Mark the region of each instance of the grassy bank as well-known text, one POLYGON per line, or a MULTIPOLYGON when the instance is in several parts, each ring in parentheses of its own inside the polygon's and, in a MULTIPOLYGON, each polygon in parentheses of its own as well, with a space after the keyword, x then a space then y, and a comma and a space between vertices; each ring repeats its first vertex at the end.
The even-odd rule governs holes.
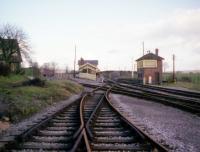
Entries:
POLYGON ((1 105, 0 112, 6 114, 11 120, 12 121, 18 121, 33 114, 50 105, 61 100, 65 99, 71 95, 79 92, 83 89, 82 88, 81 86, 70 81, 47 81, 45 86, 43 87, 31 86, 23 86, 13 87, 14 85, 23 81, 26 80, 26 77, 17 75, 13 75, 15 76, 5 77, 0 77, 0 103, 1 105))
POLYGON ((186 82, 179 82, 179 81, 175 83, 164 83, 163 86, 171 87, 184 88, 191 90, 198 91, 200 91, 200 84, 196 83, 186 82))
POLYGON ((184 88, 188 89, 200 91, 200 73, 196 73, 188 72, 189 73, 183 72, 177 72, 176 75, 176 81, 174 84, 172 81, 172 73, 165 73, 163 74, 163 78, 167 83, 162 84, 165 86, 174 87, 176 87, 184 88))

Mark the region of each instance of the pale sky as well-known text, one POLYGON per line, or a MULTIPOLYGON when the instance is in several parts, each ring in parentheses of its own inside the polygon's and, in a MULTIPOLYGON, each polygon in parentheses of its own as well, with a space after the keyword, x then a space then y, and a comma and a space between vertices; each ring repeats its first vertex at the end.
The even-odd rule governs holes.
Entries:
POLYGON ((71 69, 73 68, 74 52, 74 46, 77 45, 77 60, 81 57, 85 59, 98 59, 100 70, 132 70, 132 62, 142 56, 142 43, 144 40, 145 46, 145 52, 149 50, 153 53, 155 48, 159 48, 159 55, 165 59, 169 66, 168 71, 172 69, 172 54, 176 54, 176 70, 200 70, 200 0, 175 0, 171 1, 157 0, 69 0, 0 0, 0 24, 12 24, 22 28, 28 35, 33 52, 33 59, 41 65, 46 62, 54 62, 58 63, 59 67, 64 68, 67 66, 71 69))

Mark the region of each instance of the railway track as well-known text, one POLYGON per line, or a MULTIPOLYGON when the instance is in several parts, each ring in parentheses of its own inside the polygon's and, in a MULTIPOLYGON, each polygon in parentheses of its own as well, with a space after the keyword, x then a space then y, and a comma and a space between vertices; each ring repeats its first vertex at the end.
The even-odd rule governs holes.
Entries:
POLYGON ((84 98, 83 104, 84 104, 83 110, 84 120, 85 124, 88 120, 93 111, 99 102, 102 97, 102 94, 93 94, 93 96, 92 96, 88 94, 88 96, 87 94, 84 98))
POLYGON ((200 99, 196 99, 183 96, 178 96, 156 91, 144 88, 136 88, 131 86, 127 87, 122 86, 118 85, 115 86, 116 90, 115 89, 116 93, 118 91, 125 90, 121 93, 124 94, 126 94, 138 96, 138 97, 152 100, 153 101, 160 102, 164 104, 179 108, 186 111, 199 115, 200 115, 200 99))
POLYGON ((103 95, 96 107, 90 116, 90 117, 87 122, 85 127, 86 129, 87 137, 86 137, 88 145, 87 144, 88 150, 89 151, 124 151, 122 152, 131 151, 141 151, 145 152, 156 151, 168 151, 164 147, 157 143, 143 132, 144 131, 139 130, 136 126, 134 126, 113 107, 110 103, 108 99, 108 93, 107 91, 107 96, 103 95))
MULTIPOLYGON (((115 82, 110 82, 112 83, 107 83, 114 87, 111 89, 111 92, 124 95, 141 98, 143 99, 161 103, 167 105, 184 110, 185 111, 193 113, 197 115, 200 115, 200 99, 196 98, 191 98, 183 96, 178 96, 160 92, 144 88, 140 87, 128 86, 121 85, 115 82)), ((97 87, 97 86, 89 84, 82 84, 88 87, 93 87, 91 88, 97 87)), ((109 87, 105 85, 100 89, 105 90, 107 90, 109 87)))
POLYGON ((105 89, 105 85, 103 88, 99 87, 93 90, 93 92, 87 93, 83 96, 81 100, 74 102, 61 110, 56 112, 55 114, 32 127, 19 136, 17 136, 13 142, 5 145, 4 149, 0 150, 0 151, 23 152, 34 152, 38 151, 57 152, 61 152, 68 151, 73 152, 78 151, 76 152, 89 151, 87 152, 96 151, 139 151, 147 152, 154 151, 168 151, 162 146, 156 142, 147 135, 141 130, 132 124, 115 109, 109 101, 108 97, 109 89, 106 94, 98 90, 105 89))
POLYGON ((156 93, 159 94, 164 95, 173 96, 177 98, 181 98, 187 100, 189 100, 193 102, 193 101, 195 102, 199 102, 200 104, 200 93, 189 91, 178 90, 166 88, 153 86, 147 85, 142 85, 138 84, 130 85, 120 83, 119 86, 125 87, 130 89, 139 90, 146 92, 156 93))
POLYGON ((76 143, 81 141, 79 140, 78 139, 78 134, 80 133, 81 129, 80 115, 79 114, 80 101, 76 101, 76 102, 58 112, 51 118, 49 118, 43 121, 38 124, 33 128, 31 128, 26 132, 16 138, 15 142, 11 144, 11 143, 7 145, 3 151, 19 152, 23 152, 48 151, 70 151, 68 150, 74 151, 77 147, 78 143, 76 143))
POLYGON ((200 99, 200 94, 199 92, 191 91, 176 89, 163 87, 157 86, 148 85, 144 85, 136 83, 132 83, 129 81, 127 81, 123 80, 122 83, 123 86, 127 86, 127 87, 131 86, 134 87, 147 88, 153 90, 155 90, 165 92, 172 94, 179 95, 183 96, 188 97, 199 99, 200 99), (127 84, 129 85, 124 85, 127 84))

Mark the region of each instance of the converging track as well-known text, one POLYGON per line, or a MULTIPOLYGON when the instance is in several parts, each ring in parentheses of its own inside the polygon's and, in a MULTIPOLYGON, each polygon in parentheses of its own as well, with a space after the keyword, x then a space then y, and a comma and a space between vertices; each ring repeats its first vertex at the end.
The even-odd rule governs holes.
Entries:
MULTIPOLYGON (((129 96, 136 97, 152 101, 161 103, 167 105, 187 111, 197 115, 200 115, 200 98, 198 98, 198 93, 200 96, 200 93, 194 92, 197 95, 194 97, 187 96, 190 92, 185 91, 186 93, 185 95, 183 91, 182 93, 181 91, 182 95, 178 93, 177 92, 178 95, 166 92, 162 90, 162 91, 155 90, 153 89, 147 88, 140 86, 127 85, 127 84, 118 83, 114 81, 108 81, 107 86, 105 85, 100 89, 107 90, 109 87, 109 85, 113 86, 111 90, 111 92, 115 93, 129 96)), ((82 84, 85 86, 95 88, 93 87, 97 87, 97 86, 89 84, 82 84)))
POLYGON ((156 142, 142 131, 130 122, 117 110, 113 107, 109 100, 109 95, 110 89, 107 89, 107 91, 102 91, 101 89, 106 87, 97 87, 92 92, 88 92, 83 95, 81 100, 77 100, 61 110, 56 112, 55 114, 48 118, 40 122, 23 133, 15 138, 15 140, 11 143, 7 143, 3 149, 0 149, 0 151, 25 152, 45 151, 50 152, 61 152, 68 151, 73 152, 78 151, 76 152, 89 151, 87 152, 96 151, 121 151, 125 152, 128 151, 149 152, 153 151, 157 152, 168 151, 163 146, 156 142))
POLYGON ((164 147, 157 143, 143 132, 137 128, 137 127, 132 124, 117 111, 110 103, 108 97, 109 92, 107 91, 106 95, 102 95, 102 97, 98 103, 96 108, 95 108, 86 124, 87 141, 88 145, 88 151, 124 151, 122 152, 129 151, 148 151, 146 152, 155 151, 168 151, 164 147))
POLYGON ((200 99, 200 94, 199 92, 184 90, 169 88, 163 87, 152 85, 147 85, 149 84, 145 85, 136 83, 131 83, 131 81, 126 80, 123 80, 119 81, 123 86, 127 86, 127 87, 131 86, 133 89, 133 87, 148 88, 148 89, 160 91, 165 92, 172 94, 179 95, 183 96, 188 97, 199 99, 200 99), (129 85, 126 85, 127 84, 129 85))
POLYGON ((145 88, 132 86, 116 85, 115 88, 116 89, 115 92, 120 91, 124 92, 122 94, 134 96, 158 102, 175 107, 179 108, 186 111, 199 115, 200 115, 200 98, 195 98, 187 97, 186 98, 187 94, 184 96, 176 95, 158 91, 152 90, 148 88, 145 88))

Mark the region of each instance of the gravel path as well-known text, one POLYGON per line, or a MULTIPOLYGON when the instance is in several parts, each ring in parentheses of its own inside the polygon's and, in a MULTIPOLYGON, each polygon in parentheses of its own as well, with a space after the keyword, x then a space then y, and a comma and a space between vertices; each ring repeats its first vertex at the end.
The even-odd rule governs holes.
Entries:
POLYGON ((200 117, 180 110, 172 107, 166 106, 165 105, 136 98, 121 95, 111 94, 111 99, 113 104, 126 116, 132 121, 132 123, 136 124, 141 127, 144 131, 150 135, 157 141, 163 144, 168 146, 171 151, 182 152, 200 152, 200 117))

